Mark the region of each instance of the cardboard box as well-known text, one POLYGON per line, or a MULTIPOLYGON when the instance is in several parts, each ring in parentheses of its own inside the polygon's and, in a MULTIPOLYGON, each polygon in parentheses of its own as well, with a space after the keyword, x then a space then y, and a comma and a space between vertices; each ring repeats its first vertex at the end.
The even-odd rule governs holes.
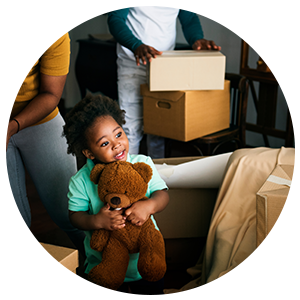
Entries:
MULTIPOLYGON (((281 298, 298 297, 298 189, 296 186, 284 216, 276 230, 267 243, 257 255, 257 298, 281 298)), ((270 231, 277 220, 281 212, 287 198, 289 191, 289 186, 276 183, 275 182, 281 179, 291 182, 294 166, 290 165, 278 165, 264 184, 257 194, 257 246, 262 242, 270 231)))
MULTIPOLYGON (((192 189, 176 188, 170 188, 169 193, 170 201, 168 205, 162 212, 158 213, 154 216, 161 231, 165 239, 191 238, 206 237, 208 232, 211 218, 217 196, 218 189, 204 189, 196 188, 192 189)), ((161 164, 165 163, 169 165, 175 165, 189 161, 199 159, 199 157, 192 157, 188 158, 178 158, 156 159, 153 160, 155 164, 161 164)))
MULTIPOLYGON (((187 268, 195 265, 204 247, 210 223, 211 218, 218 192, 218 189, 197 189, 171 188, 169 191, 170 201, 168 205, 162 212, 155 214, 155 218, 165 240, 167 266, 169 270, 186 270, 187 268)), ((154 164, 161 164, 165 163, 169 165, 176 165, 201 158, 203 157, 182 157, 180 158, 154 159, 154 164)))
POLYGON ((199 91, 186 91, 164 92, 150 92, 147 84, 141 85, 141 94, 143 98, 144 133, 156 135, 181 141, 188 141, 228 128, 230 124, 230 81, 223 80, 223 90, 199 91))
POLYGON ((149 65, 148 74, 148 80, 150 91, 167 91, 190 90, 222 90, 225 76, 225 57, 221 52, 204 50, 200 51, 190 50, 178 51, 167 51, 153 59, 149 65))
POLYGON ((8 202, 9 219, 10 236, 14 236, 15 235, 14 218, 15 212, 14 207, 12 203, 13 202, 8 202))
MULTIPOLYGON (((38 248, 36 244, 32 241, 11 237, 12 259, 13 269, 14 291, 15 298, 77 298, 76 279, 68 274, 56 265, 38 248)), ((78 252, 77 250, 45 244, 41 244, 54 258, 71 271, 75 273, 78 266, 78 252)))

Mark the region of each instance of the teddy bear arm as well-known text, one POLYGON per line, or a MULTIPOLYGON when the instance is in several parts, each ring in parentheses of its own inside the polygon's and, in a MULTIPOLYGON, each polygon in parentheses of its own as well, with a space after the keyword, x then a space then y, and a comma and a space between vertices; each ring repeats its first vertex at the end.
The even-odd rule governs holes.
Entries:
POLYGON ((110 232, 106 230, 102 229, 97 229, 99 230, 94 230, 94 231, 91 238, 90 243, 91 248, 97 251, 101 252, 107 243, 109 238, 110 232))

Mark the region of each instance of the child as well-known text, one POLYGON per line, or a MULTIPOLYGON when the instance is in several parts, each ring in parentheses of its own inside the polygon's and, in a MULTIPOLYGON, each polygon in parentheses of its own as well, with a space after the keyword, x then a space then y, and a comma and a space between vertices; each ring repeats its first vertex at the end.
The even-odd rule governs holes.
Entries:
MULTIPOLYGON (((93 230, 102 228, 108 230, 117 230, 124 227, 126 219, 137 226, 142 226, 150 216, 156 225, 155 220, 151 215, 163 210, 169 202, 166 183, 161 179, 150 157, 142 155, 130 155, 128 151, 129 145, 127 137, 122 128, 125 111, 121 110, 116 101, 104 96, 94 96, 88 95, 72 109, 67 118, 63 134, 67 138, 68 148, 68 153, 78 156, 83 153, 87 159, 87 163, 71 178, 69 186, 69 214, 71 222, 75 227, 86 231, 85 246, 87 261, 86 273, 101 262, 101 253, 90 248, 90 240, 93 230), (119 160, 133 163, 144 162, 152 166, 153 174, 146 195, 150 199, 136 202, 124 212, 120 211, 111 211, 109 206, 100 201, 97 191, 97 187, 90 179, 90 172, 96 163, 108 163, 119 160)), ((163 293, 163 279, 155 283, 146 282, 141 277, 137 269, 138 254, 130 254, 130 260, 126 275, 125 282, 129 283, 132 293, 153 294, 163 293)), ((120 290, 124 291, 125 283, 120 290)))

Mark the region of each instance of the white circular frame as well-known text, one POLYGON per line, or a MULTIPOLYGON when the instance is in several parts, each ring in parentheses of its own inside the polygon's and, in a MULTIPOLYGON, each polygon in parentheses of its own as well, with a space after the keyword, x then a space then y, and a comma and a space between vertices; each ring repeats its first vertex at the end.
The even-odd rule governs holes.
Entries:
MULTIPOLYGON (((295 164, 292 182, 285 204, 275 224, 261 244, 242 262, 237 266, 222 276, 212 281, 198 287, 184 291, 168 294, 154 296, 156 297, 166 298, 185 295, 199 291, 209 287, 219 282, 233 274, 241 268, 255 256, 268 241, 275 231, 282 219, 288 206, 295 184, 297 169, 297 160, 295 156, 295 164)), ((234 28, 221 20, 204 12, 175 4, 163 4, 155 3, 155 6, 159 6, 175 8, 192 12, 216 22, 233 32, 249 45, 262 59, 272 72, 277 81, 286 100, 292 121, 294 132, 295 142, 296 140, 296 122, 292 107, 287 93, 281 80, 271 64, 257 47, 248 39, 242 34, 234 28)), ((105 292, 125 297, 134 298, 136 297, 141 298, 153 297, 154 295, 139 295, 120 292, 105 288, 91 282, 83 278, 72 272, 55 259, 52 255, 50 255, 34 236, 26 224, 17 206, 12 193, 8 177, 7 168, 6 166, 4 172, 5 172, 6 184, 14 206, 16 213, 27 233, 43 253, 54 263, 68 274, 83 283, 105 292)), ((139 4, 130 4, 122 5, 122 7, 115 7, 103 10, 88 16, 80 20, 67 28, 59 34, 44 47, 31 63, 26 70, 18 84, 14 94, 11 100, 11 104, 7 113, 5 124, 5 132, 7 133, 9 118, 14 103, 17 95, 26 77, 34 65, 47 50, 58 40, 65 34, 80 25, 92 19, 107 13, 120 9, 141 6, 150 6, 150 4, 141 3, 139 4)))

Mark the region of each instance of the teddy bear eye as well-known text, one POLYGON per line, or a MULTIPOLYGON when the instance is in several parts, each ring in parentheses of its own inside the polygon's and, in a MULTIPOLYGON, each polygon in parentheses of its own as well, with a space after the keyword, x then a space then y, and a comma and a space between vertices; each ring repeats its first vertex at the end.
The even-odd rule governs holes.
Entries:
POLYGON ((126 192, 125 190, 125 194, 128 194, 127 190, 126 192))

